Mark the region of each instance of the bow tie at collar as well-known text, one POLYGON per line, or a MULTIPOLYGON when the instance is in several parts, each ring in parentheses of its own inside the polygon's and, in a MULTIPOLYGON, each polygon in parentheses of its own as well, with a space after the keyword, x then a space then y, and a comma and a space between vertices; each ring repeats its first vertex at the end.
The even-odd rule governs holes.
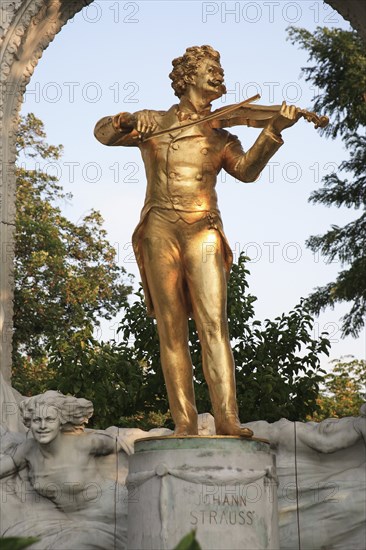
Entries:
POLYGON ((180 110, 178 106, 177 112, 177 116, 180 122, 187 121, 192 121, 199 120, 211 113, 211 109, 209 108, 199 112, 200 113, 193 111, 180 110))

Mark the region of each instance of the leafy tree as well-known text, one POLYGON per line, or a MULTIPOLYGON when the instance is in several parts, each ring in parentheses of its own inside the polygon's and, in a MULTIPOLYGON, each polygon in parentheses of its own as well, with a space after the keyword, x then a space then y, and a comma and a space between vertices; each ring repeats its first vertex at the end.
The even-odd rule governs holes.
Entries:
MULTIPOLYGON (((328 354, 329 342, 323 333, 319 339, 312 338, 313 320, 304 303, 300 303, 287 315, 283 314, 272 321, 267 319, 264 323, 253 319, 255 297, 248 294, 247 271, 245 267, 245 257, 241 255, 237 264, 233 265, 228 288, 228 317, 233 351, 236 367, 237 392, 240 417, 243 422, 261 419, 272 421, 285 417, 294 420, 303 420, 316 409, 316 401, 320 381, 322 380, 319 355, 323 353, 328 354)), ((122 339, 120 350, 130 347, 133 358, 144 368, 144 377, 137 402, 137 411, 141 411, 140 419, 146 422, 146 415, 159 410, 167 419, 168 403, 160 363, 158 338, 155 321, 147 318, 141 288, 137 293, 137 301, 127 306, 120 328, 122 339)), ((198 409, 202 412, 211 411, 211 405, 206 384, 203 376, 200 345, 193 321, 189 321, 189 344, 194 368, 195 390, 198 409)))
MULTIPOLYGON (((86 363, 78 365, 80 347, 84 344, 86 348, 94 328, 99 325, 101 318, 110 319, 124 306, 130 288, 126 283, 125 271, 116 264, 116 252, 106 239, 106 233, 102 226, 103 221, 99 212, 91 211, 77 226, 61 214, 59 203, 72 198, 64 193, 57 179, 38 168, 28 169, 22 163, 17 169, 15 257, 13 384, 22 393, 26 395, 45 390, 52 384, 57 387, 57 374, 50 363, 50 357, 65 347, 69 350, 62 360, 68 362, 67 369, 83 368, 85 377, 89 374, 86 363)), ((21 120, 17 142, 18 162, 23 158, 27 159, 58 160, 62 152, 62 146, 51 146, 47 144, 43 123, 30 113, 21 120)), ((77 387, 70 386, 67 391, 77 392, 77 387)))
POLYGON ((87 329, 73 333, 68 341, 59 337, 53 341, 51 345, 48 368, 53 372, 53 377, 47 384, 47 389, 56 388, 65 394, 69 393, 91 400, 94 406, 94 413, 90 423, 90 427, 101 428, 116 425, 120 427, 137 425, 133 414, 138 410, 140 389, 143 383, 143 369, 133 358, 129 349, 118 350, 114 342, 106 343, 97 341, 93 336, 89 327, 87 329))
POLYGON ((360 407, 366 402, 366 361, 353 358, 350 360, 346 357, 332 361, 334 365, 331 373, 327 374, 324 378, 324 388, 320 393, 317 402, 319 409, 308 419, 318 421, 333 417, 340 418, 350 416, 359 416, 360 412, 360 407))
POLYGON ((316 313, 328 306, 332 307, 339 302, 351 302, 351 309, 343 318, 342 332, 344 336, 349 335, 357 336, 365 324, 366 310, 366 178, 365 170, 366 162, 366 52, 362 40, 356 33, 337 29, 318 28, 313 34, 306 30, 290 27, 289 32, 290 40, 309 52, 309 60, 315 61, 314 65, 302 69, 306 79, 316 85, 322 91, 316 96, 313 108, 330 116, 330 123, 323 133, 332 137, 341 136, 349 153, 349 159, 342 162, 339 166, 339 171, 325 176, 323 180, 323 187, 313 192, 309 200, 315 204, 352 208, 361 211, 361 215, 343 227, 334 225, 323 235, 311 236, 306 243, 313 252, 321 252, 329 263, 337 259, 346 268, 341 271, 335 280, 321 287, 316 288, 309 298, 309 306, 316 313), (342 178, 339 173, 350 175, 342 178))

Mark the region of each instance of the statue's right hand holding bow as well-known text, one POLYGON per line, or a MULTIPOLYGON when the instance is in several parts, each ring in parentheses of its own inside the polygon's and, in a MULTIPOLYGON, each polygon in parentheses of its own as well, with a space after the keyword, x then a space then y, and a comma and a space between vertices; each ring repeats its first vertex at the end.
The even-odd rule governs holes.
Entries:
POLYGON ((132 131, 134 128, 140 134, 146 134, 154 132, 157 126, 156 122, 154 118, 153 111, 145 109, 145 110, 138 111, 132 114, 131 113, 123 112, 118 114, 113 117, 113 124, 115 128, 121 131, 126 132, 132 131))

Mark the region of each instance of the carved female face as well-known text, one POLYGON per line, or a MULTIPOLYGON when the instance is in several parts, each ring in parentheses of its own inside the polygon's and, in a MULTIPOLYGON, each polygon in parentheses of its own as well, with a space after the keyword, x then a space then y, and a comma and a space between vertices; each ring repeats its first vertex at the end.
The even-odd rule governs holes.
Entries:
POLYGON ((55 407, 42 403, 44 404, 37 405, 31 420, 30 428, 34 438, 41 444, 47 444, 54 440, 60 433, 61 420, 59 410, 55 407))

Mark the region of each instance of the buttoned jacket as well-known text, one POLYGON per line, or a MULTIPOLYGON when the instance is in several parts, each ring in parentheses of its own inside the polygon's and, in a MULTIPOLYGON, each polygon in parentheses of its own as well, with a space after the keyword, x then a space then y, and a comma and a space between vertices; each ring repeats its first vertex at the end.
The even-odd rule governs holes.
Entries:
MULTIPOLYGON (((105 117, 96 126, 95 134, 98 140, 107 145, 120 146, 136 146, 140 148, 146 171, 147 183, 145 203, 142 212, 142 220, 152 207, 157 207, 185 212, 218 211, 216 188, 217 174, 223 169, 240 181, 251 182, 255 180, 269 160, 282 144, 282 139, 264 130, 250 149, 245 154, 238 138, 225 130, 212 128, 209 122, 199 123, 189 128, 176 131, 144 141, 135 130, 126 134, 115 129, 112 117, 105 117)), ((167 130, 173 127, 179 127, 178 106, 174 105, 167 111, 152 111, 157 125, 157 130, 167 130)))
POLYGON ((232 261, 232 254, 224 233, 217 201, 216 186, 217 176, 222 168, 241 182, 252 182, 257 178, 269 160, 283 143, 281 138, 264 129, 250 149, 244 153, 240 142, 236 136, 223 129, 214 129, 209 122, 202 122, 190 127, 169 132, 170 129, 186 122, 179 123, 179 106, 174 105, 167 111, 151 111, 157 125, 156 131, 169 130, 166 134, 144 140, 136 130, 127 133, 117 129, 114 117, 105 117, 98 122, 95 129, 95 136, 102 144, 114 146, 135 146, 140 148, 146 171, 147 185, 145 201, 140 221, 133 235, 133 245, 143 282, 147 304, 151 313, 152 307, 146 281, 143 259, 140 248, 140 244, 144 221, 149 211, 154 207, 173 210, 182 218, 187 219, 195 213, 204 212, 215 216, 217 228, 221 233, 224 245, 226 269, 229 273, 232 261))

